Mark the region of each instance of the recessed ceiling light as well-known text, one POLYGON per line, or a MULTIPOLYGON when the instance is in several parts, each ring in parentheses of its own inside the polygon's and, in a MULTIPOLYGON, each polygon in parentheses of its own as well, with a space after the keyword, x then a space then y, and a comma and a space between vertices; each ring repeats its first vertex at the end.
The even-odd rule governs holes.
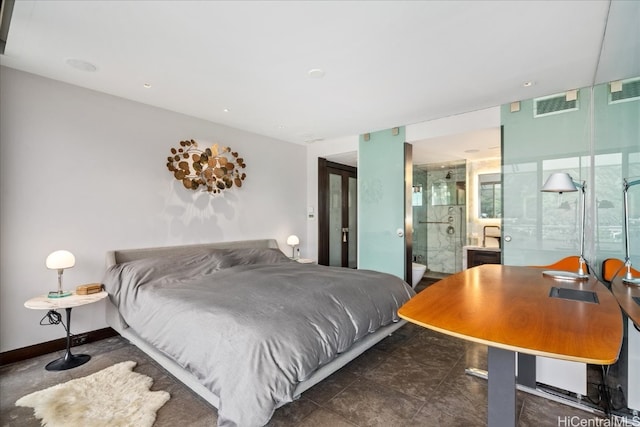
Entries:
POLYGON ((146 83, 142 86, 147 89, 150 88, 151 88, 152 85, 150 83, 146 83))
POLYGON ((223 112, 227 113, 230 112, 230 109, 228 108, 225 108, 224 107, 223 112))
POLYGON ((307 74, 310 78, 319 79, 323 78, 325 75, 325 71, 321 69, 315 68, 317 69, 310 69, 307 74))
POLYGON ((534 85, 534 82, 532 81, 527 81, 523 83, 523 87, 530 87, 534 85))
POLYGON ((86 61, 80 59, 72 58, 68 58, 65 62, 69 66, 78 70, 89 72, 94 72, 98 69, 97 68, 96 66, 86 61))

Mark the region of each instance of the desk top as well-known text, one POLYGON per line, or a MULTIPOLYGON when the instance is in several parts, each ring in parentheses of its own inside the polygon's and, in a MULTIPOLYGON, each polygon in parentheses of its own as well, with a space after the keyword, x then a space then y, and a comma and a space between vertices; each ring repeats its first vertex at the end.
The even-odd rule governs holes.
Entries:
POLYGON ((623 337, 622 315, 617 301, 608 289, 594 278, 579 282, 562 281, 543 276, 540 268, 486 264, 466 270, 446 278, 428 287, 402 306, 398 312, 400 317, 416 324, 453 336, 499 348, 535 355, 593 364, 612 364, 617 360, 623 337), (549 297, 551 287, 575 289, 596 292, 599 304, 549 297))
POLYGON ((24 307, 32 309, 44 309, 51 310, 76 307, 96 302, 108 296, 107 291, 102 291, 97 293, 85 295, 79 295, 74 292, 72 295, 60 298, 50 298, 46 295, 42 295, 37 297, 32 298, 24 303, 24 307))
POLYGON ((640 305, 633 300, 633 296, 640 298, 640 287, 627 285, 622 282, 622 277, 616 277, 612 283, 612 291, 620 306, 627 315, 636 325, 640 326, 640 305))

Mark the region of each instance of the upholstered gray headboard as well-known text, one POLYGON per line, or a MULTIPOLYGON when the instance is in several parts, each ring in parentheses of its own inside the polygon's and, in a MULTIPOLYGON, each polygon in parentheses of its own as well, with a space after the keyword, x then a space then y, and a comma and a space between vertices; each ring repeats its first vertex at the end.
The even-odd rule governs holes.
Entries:
POLYGON ((252 240, 238 241, 222 242, 177 246, 150 248, 116 250, 107 252, 106 257, 106 263, 107 267, 117 264, 130 261, 152 257, 184 253, 195 249, 210 248, 224 249, 243 248, 279 248, 277 241, 274 239, 264 239, 260 240, 252 240))

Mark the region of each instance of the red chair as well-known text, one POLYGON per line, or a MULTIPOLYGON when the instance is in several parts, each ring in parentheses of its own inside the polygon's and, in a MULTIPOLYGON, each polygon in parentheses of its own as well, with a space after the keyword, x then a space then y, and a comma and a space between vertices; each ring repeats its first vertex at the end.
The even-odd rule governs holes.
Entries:
MULTIPOLYGON (((603 261, 602 266, 602 276, 603 280, 610 284, 615 277, 623 277, 626 272, 623 261, 615 258, 608 258, 603 261)), ((640 272, 631 267, 631 272, 634 277, 640 276, 640 272)))
MULTIPOLYGON (((580 257, 578 256, 568 256, 554 263, 549 265, 539 266, 532 266, 538 268, 543 268, 551 270, 558 270, 574 272, 578 272, 580 261, 579 263, 580 257)), ((585 273, 588 274, 589 272, 588 265, 584 264, 585 273)))

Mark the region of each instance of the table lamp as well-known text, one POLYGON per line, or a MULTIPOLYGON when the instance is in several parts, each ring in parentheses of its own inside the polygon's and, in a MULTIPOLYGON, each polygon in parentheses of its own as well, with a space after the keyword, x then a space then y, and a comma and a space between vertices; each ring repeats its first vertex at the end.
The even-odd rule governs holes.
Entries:
POLYGON ((640 178, 630 182, 626 177, 623 181, 623 194, 624 216, 625 249, 625 260, 624 265, 626 269, 626 273, 622 279, 622 283, 629 285, 640 286, 640 278, 634 278, 631 272, 632 264, 630 258, 629 232, 628 193, 628 188, 640 183, 640 178))
POLYGON ((584 266, 586 262, 584 258, 585 222, 585 180, 581 183, 575 182, 568 173, 552 173, 548 178, 541 190, 544 192, 555 192, 560 194, 564 192, 576 192, 580 187, 581 193, 581 209, 580 252, 578 271, 573 272, 558 270, 549 270, 543 271, 543 275, 562 280, 586 280, 589 276, 585 273, 584 266))
POLYGON ((71 292, 64 292, 62 289, 62 276, 64 269, 71 268, 75 265, 75 256, 70 252, 63 249, 50 253, 46 259, 46 267, 49 269, 53 269, 58 271, 58 290, 49 292, 48 297, 51 298, 59 298, 71 295, 71 292))
POLYGON ((299 244, 300 243, 299 238, 295 235, 290 235, 287 239, 286 244, 292 247, 292 257, 290 258, 295 258, 295 246, 299 244))

